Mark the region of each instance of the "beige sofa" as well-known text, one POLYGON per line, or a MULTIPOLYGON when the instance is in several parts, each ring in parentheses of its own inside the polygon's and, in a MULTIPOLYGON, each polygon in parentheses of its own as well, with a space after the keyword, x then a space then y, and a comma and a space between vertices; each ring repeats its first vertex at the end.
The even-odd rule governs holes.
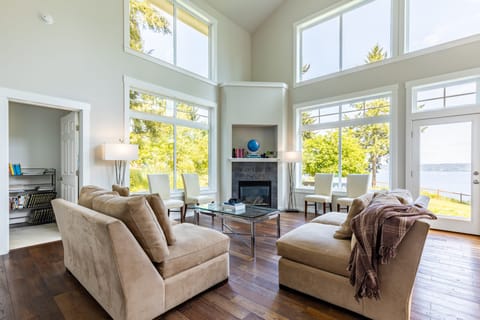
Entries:
MULTIPOLYGON (((355 291, 349 280, 349 272, 347 268, 352 247, 352 239, 337 239, 333 237, 347 217, 346 213, 331 212, 319 217, 283 235, 277 242, 277 250, 280 257, 278 268, 280 285, 299 291, 355 312, 373 319, 409 319, 410 315, 411 298, 415 277, 429 227, 425 221, 417 220, 413 226, 403 239, 398 248, 397 255, 389 264, 379 265, 380 295, 380 300, 364 298, 357 301, 354 297, 355 291)), ((365 205, 372 199, 364 199, 365 205)))
MULTIPOLYGON (((111 316, 115 319, 152 319, 171 309, 216 284, 229 278, 229 238, 217 231, 186 223, 171 226, 171 237, 175 237, 175 243, 171 245, 162 244, 167 250, 162 253, 166 255, 161 263, 153 262, 140 243, 125 223, 116 218, 92 209, 60 199, 54 199, 52 203, 63 242, 65 266, 111 316)), ((104 200, 111 206, 111 202, 120 203, 128 201, 110 198, 118 195, 107 195, 104 200)), ((158 229, 155 220, 153 226, 158 229)), ((136 212, 129 212, 134 216, 136 212)))

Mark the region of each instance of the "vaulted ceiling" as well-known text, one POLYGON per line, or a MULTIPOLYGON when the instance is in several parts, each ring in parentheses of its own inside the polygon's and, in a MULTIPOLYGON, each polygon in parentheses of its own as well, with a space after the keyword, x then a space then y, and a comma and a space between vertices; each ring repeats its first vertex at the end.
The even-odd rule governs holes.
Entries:
POLYGON ((263 21, 275 11, 285 0, 206 0, 210 5, 233 21, 234 22, 249 32, 252 33, 261 25, 263 21))

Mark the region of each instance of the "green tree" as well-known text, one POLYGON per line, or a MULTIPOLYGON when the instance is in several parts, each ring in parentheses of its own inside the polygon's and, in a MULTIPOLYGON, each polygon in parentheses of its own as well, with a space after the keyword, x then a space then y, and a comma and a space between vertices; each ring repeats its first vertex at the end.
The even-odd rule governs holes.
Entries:
MULTIPOLYGON (((201 186, 208 186, 208 167, 209 135, 207 130, 198 129, 179 125, 174 125, 162 122, 138 119, 132 118, 130 124, 130 142, 139 145, 139 159, 131 162, 130 177, 130 187, 132 191, 148 190, 148 183, 147 174, 152 173, 170 173, 171 187, 175 189, 183 188, 180 172, 195 172, 199 174, 201 186), (176 180, 177 184, 173 185, 174 178, 172 173, 177 172, 176 180)), ((184 120, 197 122, 201 118, 199 108, 185 103, 176 103, 170 99, 131 90, 130 95, 130 109, 140 112, 172 118, 174 107, 176 118, 184 120)))
POLYGON ((385 50, 382 48, 377 44, 368 52, 365 62, 367 64, 383 60, 387 57, 387 53, 383 51, 385 50))
MULTIPOLYGON (((371 124, 352 128, 353 134, 358 140, 361 147, 365 150, 369 165, 369 169, 371 173, 371 184, 372 188, 375 188, 377 184, 377 173, 381 168, 383 161, 389 156, 390 144, 389 138, 390 132, 388 123, 381 123, 377 124, 371 124)), ((360 111, 363 117, 374 117, 384 115, 388 115, 390 112, 390 102, 388 99, 380 98, 374 100, 370 100, 364 103, 356 104, 355 108, 360 111)), ((387 54, 377 43, 367 55, 366 63, 370 63, 383 60, 387 57, 387 54)))
MULTIPOLYGON (((339 134, 339 130, 330 130, 315 134, 310 131, 310 136, 304 139, 303 146, 303 155, 304 173, 313 176, 317 173, 321 172, 338 174, 339 170, 339 150, 338 146, 339 134)), ((342 177, 350 173, 366 173, 366 169, 368 165, 366 161, 365 153, 359 146, 357 138, 353 135, 351 130, 347 129, 343 129, 342 134, 342 177)))
MULTIPOLYGON (((372 177, 371 182, 374 189, 377 184, 377 172, 388 159, 389 151, 389 123, 379 123, 360 126, 342 128, 341 142, 342 176, 352 173, 366 173, 371 172, 372 177)), ((331 130, 324 134, 316 134, 311 131, 302 132, 303 146, 303 173, 312 176, 318 172, 330 172, 338 174, 339 144, 338 130, 331 130)), ((384 98, 380 98, 352 105, 356 112, 352 112, 352 118, 367 118, 390 114, 390 101, 384 98)), ((387 53, 377 44, 368 52, 366 63, 370 63, 387 58, 387 53)), ((302 112, 301 117, 302 125, 308 125, 316 123, 314 117, 307 112, 302 112)), ((344 114, 344 119, 348 121, 348 117, 344 114)))
POLYGON ((171 32, 168 20, 160 14, 150 2, 139 0, 130 0, 129 4, 130 6, 129 17, 130 39, 130 48, 140 52, 149 53, 144 51, 144 45, 141 36, 141 29, 148 29, 165 34, 170 34, 171 32))

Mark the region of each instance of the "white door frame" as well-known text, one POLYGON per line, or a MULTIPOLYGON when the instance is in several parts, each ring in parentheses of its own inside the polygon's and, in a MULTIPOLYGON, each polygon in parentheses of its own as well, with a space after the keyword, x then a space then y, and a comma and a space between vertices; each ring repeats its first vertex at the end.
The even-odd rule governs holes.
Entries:
MULTIPOLYGON (((471 153, 471 174, 470 179, 472 180, 479 177, 473 176, 472 171, 480 171, 478 148, 476 143, 480 134, 479 130, 480 116, 479 112, 474 114, 462 114, 454 116, 437 117, 424 119, 412 120, 412 130, 413 134, 411 138, 412 142, 411 154, 411 165, 410 169, 414 174, 409 177, 410 190, 416 195, 420 193, 419 186, 419 175, 420 169, 418 165, 420 161, 419 146, 420 139, 419 136, 419 127, 423 125, 437 125, 455 123, 461 123, 470 122, 472 125, 471 132, 472 138, 471 153)), ((456 232, 480 235, 480 219, 478 202, 480 189, 478 185, 471 184, 471 218, 468 220, 443 216, 439 216, 438 220, 428 221, 432 228, 456 232)))
MULTIPOLYGON (((79 182, 80 186, 87 184, 89 179, 89 143, 90 121, 90 104, 83 102, 29 92, 0 87, 0 150, 3 150, 0 155, 0 168, 7 168, 9 160, 9 103, 14 102, 23 103, 38 106, 79 112, 80 119, 79 168, 80 173, 79 182)), ((9 178, 7 170, 0 170, 0 255, 5 254, 9 252, 9 222, 8 185, 9 178)))

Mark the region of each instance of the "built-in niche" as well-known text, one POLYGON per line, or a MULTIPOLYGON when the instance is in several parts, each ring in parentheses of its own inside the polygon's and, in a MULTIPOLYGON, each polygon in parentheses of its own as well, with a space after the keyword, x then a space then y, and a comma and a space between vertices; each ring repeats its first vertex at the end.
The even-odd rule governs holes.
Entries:
MULTIPOLYGON (((258 141, 260 145, 260 148, 258 154, 262 155, 263 154, 270 158, 276 158, 278 154, 277 146, 278 144, 278 126, 274 125, 232 125, 232 149, 244 149, 247 150, 247 144, 249 140, 254 139, 258 141)), ((235 152, 232 150, 232 158, 236 158, 235 152)), ((246 157, 246 151, 244 156, 246 157)))

